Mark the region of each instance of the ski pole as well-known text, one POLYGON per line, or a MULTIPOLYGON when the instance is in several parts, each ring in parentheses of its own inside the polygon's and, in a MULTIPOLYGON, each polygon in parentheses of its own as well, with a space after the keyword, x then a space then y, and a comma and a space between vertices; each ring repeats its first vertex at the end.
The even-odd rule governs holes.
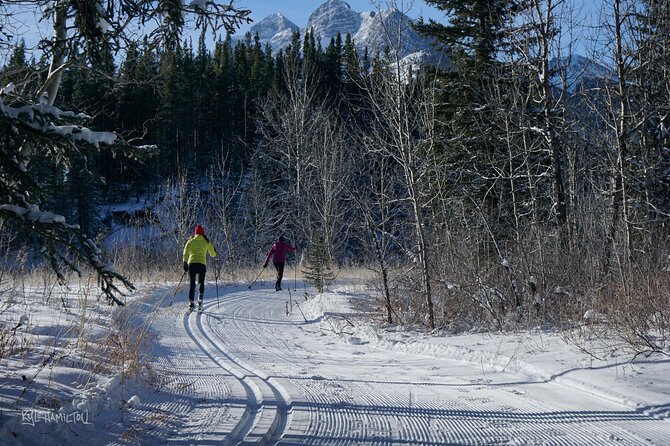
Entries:
POLYGON ((308 322, 308 320, 307 320, 305 315, 298 302, 296 300, 295 303, 297 307, 298 307, 300 311, 305 322, 308 322))
POLYGON ((187 272, 188 271, 184 271, 178 283, 178 284, 173 293, 172 299, 169 305, 170 306, 172 306, 174 299, 175 298, 177 293, 180 288, 182 282, 187 272))
POLYGON ((298 263, 297 250, 298 252, 297 244, 297 240, 295 236, 295 232, 293 232, 293 240, 292 240, 295 245, 294 254, 294 290, 292 291, 297 291, 297 271, 298 263))
POLYGON ((219 296, 218 281, 218 277, 220 273, 219 262, 215 262, 215 282, 217 298, 217 310, 219 307, 219 296))
POLYGON ((297 291, 297 272, 298 262, 297 255, 294 255, 294 291, 297 291))
POLYGON ((252 287, 261 275, 263 273, 263 269, 261 269, 261 270, 254 280, 253 281, 248 287, 250 290, 252 287))

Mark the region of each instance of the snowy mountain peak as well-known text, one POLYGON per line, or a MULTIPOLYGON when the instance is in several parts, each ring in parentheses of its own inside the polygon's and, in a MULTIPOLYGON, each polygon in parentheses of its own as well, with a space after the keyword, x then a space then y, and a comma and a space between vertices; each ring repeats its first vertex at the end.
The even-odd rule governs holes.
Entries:
POLYGON ((359 30, 362 19, 359 13, 352 10, 349 4, 341 0, 329 0, 317 8, 309 17, 306 28, 313 31, 315 35, 320 37, 322 46, 327 45, 331 38, 336 36, 339 32, 343 36, 347 34, 353 35, 359 30))
POLYGON ((299 31, 300 28, 280 13, 275 13, 268 16, 250 28, 252 36, 257 34, 262 41, 271 41, 275 35, 282 33, 299 31))
POLYGON ((351 10, 351 7, 346 1, 342 0, 327 0, 327 1, 320 5, 315 12, 326 9, 340 9, 342 8, 351 10))
POLYGON ((286 48, 291 42, 293 33, 300 30, 303 35, 306 30, 312 31, 320 43, 322 48, 327 47, 331 40, 339 34, 344 38, 347 34, 351 35, 355 45, 361 54, 366 47, 371 54, 381 50, 389 45, 387 30, 402 27, 402 38, 400 42, 390 42, 394 46, 400 46, 400 57, 419 52, 432 53, 428 40, 422 38, 410 27, 411 19, 394 7, 378 12, 373 11, 357 12, 344 0, 328 0, 316 8, 309 16, 306 27, 301 30, 295 24, 279 13, 272 14, 253 26, 250 31, 252 35, 258 34, 262 45, 269 44, 274 52, 286 48))
POLYGON ((411 27, 411 19, 396 8, 392 7, 377 14, 372 14, 362 15, 362 24, 356 33, 352 35, 353 40, 357 43, 359 47, 365 46, 372 50, 381 49, 389 45, 399 48, 399 53, 403 56, 418 52, 431 53, 430 46, 427 40, 419 36, 411 27), (390 37, 388 30, 399 30, 403 30, 400 34, 401 38, 397 39, 397 33, 393 32, 390 37))
POLYGON ((564 81, 568 91, 573 92, 579 89, 597 84, 604 81, 616 79, 616 73, 611 69, 597 63, 593 60, 580 55, 573 55, 567 58, 554 59, 551 63, 551 67, 554 72, 550 83, 560 89, 564 81))

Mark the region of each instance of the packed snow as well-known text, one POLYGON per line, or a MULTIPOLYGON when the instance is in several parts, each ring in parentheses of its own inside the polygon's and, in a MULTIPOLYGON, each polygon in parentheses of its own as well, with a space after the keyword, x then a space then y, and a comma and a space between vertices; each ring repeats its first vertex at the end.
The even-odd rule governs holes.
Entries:
POLYGON ((417 445, 670 445, 670 361, 666 355, 631 358, 608 350, 607 339, 590 338, 584 332, 558 333, 531 328, 513 333, 471 333, 456 335, 382 324, 377 302, 360 283, 341 282, 322 295, 298 281, 285 279, 284 291, 275 292, 269 270, 253 286, 207 282, 204 312, 187 314, 185 284, 141 284, 124 308, 111 308, 88 296, 83 287, 56 291, 30 287, 3 306, 2 325, 32 347, 0 362, 0 443, 13 445, 144 444, 417 445), (96 363, 113 329, 141 351, 139 373, 130 373, 137 364, 125 359, 120 367, 96 363))

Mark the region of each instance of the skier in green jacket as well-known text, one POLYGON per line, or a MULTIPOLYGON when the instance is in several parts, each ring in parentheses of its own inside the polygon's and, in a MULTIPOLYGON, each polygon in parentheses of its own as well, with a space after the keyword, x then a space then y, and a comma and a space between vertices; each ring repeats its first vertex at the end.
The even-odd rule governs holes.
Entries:
POLYGON ((216 257, 216 252, 206 236, 203 226, 196 225, 193 236, 186 242, 183 252, 183 267, 185 272, 189 272, 190 281, 189 294, 189 310, 194 310, 194 296, 195 292, 196 274, 198 277, 199 288, 198 311, 202 310, 206 269, 206 257, 208 253, 212 257, 216 257))

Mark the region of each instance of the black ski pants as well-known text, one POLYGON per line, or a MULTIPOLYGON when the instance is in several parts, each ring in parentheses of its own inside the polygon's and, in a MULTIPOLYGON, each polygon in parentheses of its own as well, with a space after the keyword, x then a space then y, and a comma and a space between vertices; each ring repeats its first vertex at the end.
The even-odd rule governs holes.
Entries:
POLYGON ((199 296, 201 299, 204 294, 204 286, 206 270, 206 265, 198 263, 192 263, 188 265, 189 277, 190 277, 189 296, 189 300, 193 303, 194 299, 196 280, 196 276, 198 276, 199 292, 199 296))
POLYGON ((277 279, 275 284, 275 288, 276 290, 280 290, 281 288, 281 284, 283 276, 285 264, 284 262, 273 262, 274 265, 277 271, 277 279))

